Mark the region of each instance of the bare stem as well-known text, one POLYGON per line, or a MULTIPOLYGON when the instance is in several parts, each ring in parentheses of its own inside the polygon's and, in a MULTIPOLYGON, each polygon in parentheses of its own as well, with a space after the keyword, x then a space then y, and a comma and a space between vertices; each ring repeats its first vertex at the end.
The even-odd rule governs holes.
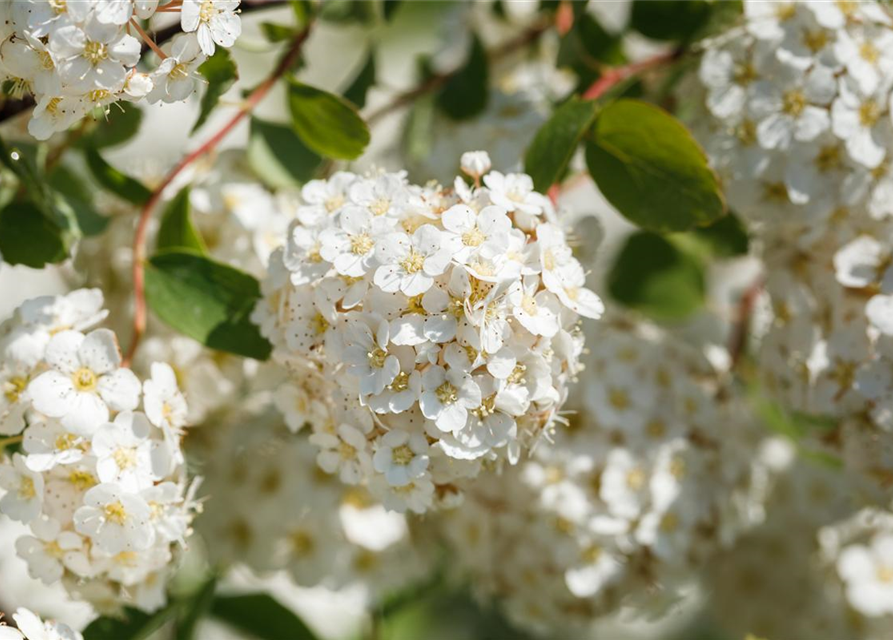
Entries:
POLYGON ((177 177, 185 169, 199 158, 215 149, 220 142, 263 100, 275 84, 299 59, 304 45, 310 34, 311 22, 295 37, 286 53, 278 65, 264 81, 253 90, 243 103, 237 113, 213 136, 197 149, 186 156, 171 170, 153 192, 143 207, 138 221, 133 243, 133 265, 132 270, 134 293, 134 309, 133 332, 130 345, 124 360, 125 367, 130 365, 146 328, 147 312, 145 296, 145 264, 147 256, 146 246, 148 226, 154 209, 161 199, 163 192, 177 177))
POLYGON ((130 24, 137 32, 149 48, 158 55, 160 59, 164 60, 168 57, 160 48, 156 43, 145 31, 139 24, 139 22, 135 19, 131 19, 130 24))
POLYGON ((635 75, 671 62, 679 58, 684 51, 679 49, 668 52, 658 54, 640 61, 617 67, 606 69, 600 78, 595 81, 583 94, 581 98, 592 100, 599 98, 619 83, 635 75))

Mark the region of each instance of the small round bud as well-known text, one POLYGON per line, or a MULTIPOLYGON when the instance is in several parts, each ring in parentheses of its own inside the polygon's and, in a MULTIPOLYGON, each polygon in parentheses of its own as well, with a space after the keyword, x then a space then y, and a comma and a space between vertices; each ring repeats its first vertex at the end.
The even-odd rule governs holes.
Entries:
POLYGON ((479 178, 490 170, 492 165, 488 153, 483 151, 464 152, 461 157, 460 164, 461 170, 473 178, 479 178))

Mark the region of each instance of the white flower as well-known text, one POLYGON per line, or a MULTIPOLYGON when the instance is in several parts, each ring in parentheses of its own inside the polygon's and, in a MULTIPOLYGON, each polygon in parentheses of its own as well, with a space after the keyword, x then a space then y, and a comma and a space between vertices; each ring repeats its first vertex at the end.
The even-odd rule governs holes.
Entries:
POLYGON ((25 414, 30 404, 30 399, 27 388, 32 374, 32 368, 10 354, 6 356, 0 364, 0 435, 14 435, 20 433, 25 426, 25 414))
POLYGON ((50 519, 37 519, 30 525, 35 536, 23 536, 17 539, 15 546, 18 555, 27 562, 29 575, 33 578, 39 580, 48 585, 58 582, 62 577, 65 567, 65 560, 67 555, 82 548, 83 544, 81 537, 72 531, 63 531, 58 521, 50 519))
POLYGON ((209 56, 215 54, 215 44, 225 47, 231 47, 241 33, 241 21, 236 12, 241 0, 184 0, 181 12, 181 27, 185 33, 195 32, 201 49, 204 54, 209 56))
POLYGON ((834 263, 837 281, 844 286, 855 288, 863 288, 879 284, 884 291, 893 291, 893 265, 891 261, 890 247, 882 244, 870 236, 864 235, 857 238, 838 251, 834 256, 834 263))
POLYGON ((512 314, 524 328, 534 335, 552 337, 557 333, 560 327, 559 317, 560 311, 560 304, 555 295, 548 291, 537 292, 538 280, 531 280, 526 286, 520 282, 514 283, 508 293, 508 299, 512 307, 512 314))
POLYGON ((419 403, 422 411, 426 418, 433 420, 439 429, 446 432, 456 432, 466 426, 469 411, 479 406, 481 402, 481 391, 470 375, 460 370, 448 370, 436 365, 427 369, 422 375, 422 391, 419 403))
POLYGON ((150 74, 154 88, 146 97, 151 104, 160 101, 168 103, 186 100, 195 90, 200 78, 197 69, 206 59, 194 37, 184 34, 178 34, 165 49, 168 56, 150 74))
POLYGON ((388 322, 381 320, 377 321, 373 316, 368 323, 361 319, 352 319, 348 324, 348 331, 345 340, 344 361, 348 366, 348 372, 359 379, 359 389, 361 394, 379 394, 388 385, 392 383, 400 370, 400 364, 396 356, 388 352, 389 334, 388 322))
POLYGON ((351 426, 342 423, 337 429, 335 433, 319 432, 312 435, 309 439, 321 449, 317 457, 318 465, 325 471, 332 474, 338 473, 341 481, 347 484, 358 484, 373 465, 368 450, 368 444, 363 433, 351 426))
POLYGON ((449 250, 444 245, 441 232, 435 226, 426 224, 421 226, 410 236, 404 233, 394 233, 383 236, 376 243, 376 257, 380 264, 374 275, 373 282, 385 292, 395 292, 399 290, 407 296, 414 296, 425 293, 434 282, 434 277, 443 273, 450 260, 449 250))
POLYGON ((188 423, 188 409, 186 400, 178 385, 176 375, 172 367, 166 363, 156 362, 151 365, 151 378, 143 383, 145 414, 154 425, 166 431, 170 431, 176 434, 188 423))
POLYGON ((29 469, 38 472, 45 472, 58 465, 74 464, 82 460, 89 446, 89 441, 83 435, 79 435, 70 431, 61 425, 57 420, 48 419, 44 421, 32 423, 24 434, 23 449, 27 453, 26 464, 29 469))
POLYGON ((65 26, 52 33, 49 45, 50 50, 58 60, 59 73, 62 80, 75 91, 85 93, 96 91, 116 92, 123 88, 127 75, 126 68, 134 67, 140 59, 140 44, 137 39, 121 31, 117 26, 96 21, 89 21, 82 27, 74 25, 65 26))
POLYGON ((47 140, 56 132, 66 130, 75 122, 84 116, 90 110, 90 106, 82 97, 58 96, 48 94, 41 97, 34 109, 31 119, 28 124, 28 132, 39 140, 47 140))
POLYGON ((20 632, 19 637, 23 636, 28 640, 83 640, 83 636, 66 625, 60 622, 42 621, 39 617, 29 610, 24 608, 20 608, 12 615, 20 632))
POLYGON ((460 166, 463 172, 473 178, 478 179, 489 171, 492 166, 489 154, 485 151, 474 151, 462 153, 460 160, 460 166))
POLYGON ((881 534, 874 537, 869 546, 857 545, 848 546, 841 553, 837 562, 837 569, 846 584, 846 593, 850 606, 866 616, 876 617, 893 613, 893 548, 893 537, 881 534))
POLYGON ((384 474, 389 486, 402 487, 408 485, 411 480, 423 476, 429 465, 428 444, 424 435, 420 433, 411 433, 400 430, 392 430, 377 441, 377 448, 373 457, 373 466, 377 472, 384 474))
POLYGON ((489 205, 476 214, 470 207, 460 204, 452 207, 443 214, 442 223, 446 231, 443 245, 449 248, 452 259, 460 263, 468 263, 470 259, 480 253, 486 256, 505 252, 512 224, 503 208, 489 205))
POLYGON ((832 129, 835 135, 845 141, 847 150, 852 159, 870 169, 877 167, 884 159, 886 152, 884 140, 890 134, 890 124, 887 112, 889 99, 888 90, 879 90, 868 92, 861 89, 851 77, 844 75, 839 84, 839 95, 832 105, 831 114, 832 129))
POLYGON ((117 482, 124 491, 134 493, 149 487, 169 473, 171 466, 171 458, 166 448, 162 442, 151 437, 153 428, 143 413, 126 411, 119 414, 114 421, 99 428, 92 437, 92 452, 96 459, 96 470, 99 481, 106 483, 117 482))
POLYGON ((117 411, 135 409, 139 403, 140 383, 131 370, 119 368, 121 360, 116 339, 111 330, 99 329, 87 335, 74 331, 64 331, 54 336, 47 347, 46 361, 54 370, 43 373, 30 383, 29 390, 34 408, 48 416, 60 418, 63 425, 77 433, 89 435, 101 424, 108 421, 110 408, 117 411))
POLYGON ((143 551, 151 547, 155 540, 155 531, 151 524, 151 509, 143 498, 134 494, 126 493, 121 486, 114 483, 104 483, 91 488, 84 497, 84 506, 79 508, 74 515, 74 522, 77 532, 89 537, 103 552, 112 555, 127 551, 143 551))
POLYGON ((13 455, 12 465, 6 464, 0 465, 0 487, 6 491, 5 495, 0 500, 0 511, 12 519, 22 522, 27 523, 35 519, 40 513, 43 504, 44 484, 43 476, 27 468, 24 457, 17 453, 13 455))
POLYGON ((352 277, 363 276, 374 264, 374 253, 376 245, 376 237, 382 227, 381 223, 366 209, 354 206, 343 208, 338 217, 339 226, 325 229, 319 236, 320 245, 319 252, 321 258, 331 263, 340 274, 352 277))

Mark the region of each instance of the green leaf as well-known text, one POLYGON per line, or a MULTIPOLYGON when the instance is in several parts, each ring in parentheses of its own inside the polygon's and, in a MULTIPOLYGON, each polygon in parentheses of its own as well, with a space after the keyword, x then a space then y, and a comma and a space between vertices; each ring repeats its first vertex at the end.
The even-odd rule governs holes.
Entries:
POLYGON ((342 98, 326 91, 292 80, 289 84, 288 99, 294 130, 309 148, 319 154, 330 158, 350 160, 360 156, 370 141, 370 131, 354 106, 342 98))
POLYGON ((79 141, 77 145, 81 148, 92 147, 96 149, 118 146, 133 138, 138 132, 143 119, 143 112, 136 104, 122 101, 111 106, 108 112, 97 124, 89 135, 79 141))
POLYGON ((582 100, 576 97, 572 97, 555 111, 552 116, 538 131, 525 155, 525 170, 533 179, 536 189, 544 193, 555 183, 559 181, 586 131, 591 127, 597 112, 596 102, 591 100, 582 100))
POLYGON ((300 618, 269 595, 263 594, 250 594, 246 595, 217 597, 214 601, 211 608, 212 615, 251 636, 260 640, 314 640, 315 636, 300 618))
POLYGON ((731 212, 709 226, 694 229, 690 232, 696 241, 703 243, 711 256, 718 258, 729 258, 748 254, 749 247, 749 236, 740 219, 731 212))
POLYGON ((657 40, 685 42, 690 41, 708 22, 711 16, 713 3, 702 0, 635 0, 632 5, 630 20, 630 26, 646 37, 657 40))
POLYGON ((96 149, 87 147, 84 151, 88 167, 99 184, 121 198, 136 205, 142 205, 152 196, 151 191, 138 181, 130 177, 108 164, 96 149))
POLYGON ((596 118, 591 141, 586 144, 586 158, 589 171, 602 193, 615 208, 632 222, 644 228, 660 232, 686 230, 693 227, 708 225, 725 215, 725 205, 716 176, 708 165, 705 154, 684 126, 670 114, 658 107, 636 100, 622 99, 607 106, 596 118))
POLYGON ((262 22, 260 25, 262 31, 269 42, 280 42, 292 39, 296 33, 296 29, 290 26, 279 24, 278 23, 262 22))
POLYGON ((84 640, 145 640, 172 619, 177 610, 175 605, 170 605, 152 614, 147 614, 134 609, 126 609, 122 618, 101 617, 93 621, 83 632, 84 640))
POLYGON ((593 79, 598 76, 594 71, 599 65, 604 64, 613 66, 623 64, 626 60, 622 45, 622 37, 608 32, 604 29, 594 16, 588 13, 583 13, 575 19, 573 28, 562 38, 558 53, 557 66, 570 66, 582 75, 584 74, 593 79))
POLYGON ((705 280, 701 262, 661 236, 649 232, 641 231, 631 235, 617 257, 608 276, 608 290, 613 298, 624 305, 660 321, 678 321, 692 314, 703 305, 705 294, 705 280))
POLYGON ((68 256, 69 243, 66 239, 66 232, 43 214, 40 208, 29 202, 12 202, 0 211, 0 253, 4 262, 14 265, 19 264, 34 268, 42 268, 47 264, 52 264, 64 261, 68 256))
POLYGON ((200 234, 192 224, 190 212, 190 189, 187 185, 170 202, 167 206, 162 217, 156 241, 156 251, 169 250, 187 250, 203 255, 207 254, 206 246, 200 234))
POLYGON ((402 3, 402 0, 383 0, 383 15, 386 21, 392 21, 396 12, 402 3))
POLYGON ((319 15, 322 20, 340 24, 357 23, 363 25, 373 24, 377 17, 375 3, 365 0, 328 0, 321 4, 319 15))
POLYGON ((489 95, 489 69, 487 53, 481 41, 473 32, 469 54, 464 65, 449 77, 437 97, 437 105, 446 115, 455 120, 462 120, 471 118, 479 114, 486 108, 489 95))
POLYGON ((15 175, 28 195, 41 210, 49 217, 53 217, 51 193, 42 177, 39 167, 43 167, 43 157, 45 156, 40 147, 21 143, 9 146, 0 139, 0 162, 15 175))
POLYGON ((145 278, 147 301, 157 316, 173 328, 211 348, 261 360, 267 359, 271 351, 271 344, 260 335, 258 328, 248 318, 261 295, 258 281, 250 275, 197 254, 183 251, 162 252, 151 258, 146 267, 145 278))
POLYGON ((322 163, 322 159, 305 145, 290 127, 253 118, 250 125, 250 134, 247 155, 248 161, 257 176, 269 187, 278 188, 298 186, 311 179, 322 163))
POLYGON ((375 51, 370 51, 362 68, 349 86, 344 92, 344 97, 358 108, 362 108, 365 106, 367 93, 370 87, 374 85, 376 81, 375 51))
POLYGON ((198 71, 208 82, 206 89, 201 100, 199 116, 192 129, 192 134, 205 123, 223 95, 238 78, 238 70, 228 50, 222 47, 217 47, 215 53, 198 67, 198 71))
POLYGON ((57 201, 57 207, 68 207, 76 221, 79 229, 82 234, 89 237, 101 234, 108 227, 109 218, 98 213, 93 203, 93 198, 82 177, 64 165, 59 163, 51 172, 47 178, 48 183, 55 191, 57 198, 61 199, 61 202, 57 201))
POLYGON ((196 637, 199 621, 207 615, 213 603, 217 585, 217 578, 212 578, 205 583, 188 601, 183 603, 184 613, 177 622, 176 635, 176 640, 192 640, 196 637))

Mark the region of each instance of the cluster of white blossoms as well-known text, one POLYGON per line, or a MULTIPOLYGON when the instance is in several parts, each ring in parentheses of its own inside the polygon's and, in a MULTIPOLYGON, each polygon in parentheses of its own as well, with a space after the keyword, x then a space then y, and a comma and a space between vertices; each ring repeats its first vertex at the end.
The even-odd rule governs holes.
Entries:
POLYGON ((33 577, 49 584, 60 581, 77 597, 93 603, 101 611, 125 604, 152 611, 166 602, 166 575, 171 571, 177 546, 183 546, 195 510, 180 444, 188 410, 171 367, 161 362, 152 364, 151 377, 143 382, 123 366, 115 334, 108 329, 93 328, 106 317, 100 290, 81 289, 65 296, 36 298, 23 303, 0 328, 0 433, 21 440, 19 450, 5 457, 0 465, 0 513, 30 526, 32 534, 19 538, 15 545, 33 577))
POLYGON ((8 627, 0 620, 0 640, 83 640, 83 635, 63 623, 52 621, 44 621, 30 610, 20 607, 12 616, 17 628, 8 627))
POLYGON ((220 567, 245 566, 260 577, 284 570, 298 586, 321 586, 329 588, 361 587, 372 601, 424 577, 431 568, 423 545, 414 546, 407 516, 383 509, 362 487, 348 487, 315 466, 316 449, 304 435, 293 435, 278 411, 268 406, 249 408, 257 402, 246 401, 241 409, 194 431, 197 445, 188 452, 200 461, 203 475, 202 493, 208 496, 201 517, 196 520, 196 532, 208 541, 209 561, 220 567))
POLYGON ((0 4, 0 76, 13 96, 33 95, 38 102, 28 126, 29 132, 38 139, 47 139, 55 132, 65 130, 95 108, 105 108, 119 100, 134 101, 145 99, 151 103, 183 101, 195 91, 201 78, 196 70, 218 46, 231 47, 242 31, 238 12, 239 0, 174 0, 164 5, 157 0, 19 0, 0 4), (144 55, 142 37, 147 38, 139 23, 153 17, 157 11, 165 12, 179 10, 182 31, 161 49, 160 61, 150 72, 137 69, 144 55))
POLYGON ((456 496, 455 481, 476 476, 484 463, 518 460, 523 449, 550 429, 567 394, 568 384, 576 374, 584 340, 578 325, 579 316, 598 318, 604 309, 598 297, 585 287, 585 271, 572 254, 549 199, 534 190, 530 176, 492 171, 486 152, 463 154, 461 166, 474 182, 471 187, 459 176, 449 189, 433 183, 423 187, 409 184, 401 172, 362 176, 344 172, 306 185, 284 248, 272 253, 264 296, 253 317, 274 346, 274 357, 294 370, 293 384, 282 389, 285 418, 295 430, 310 422, 321 468, 350 484, 364 484, 391 509, 424 512, 437 500, 456 496))
POLYGON ((724 401, 719 377, 697 350, 682 345, 652 327, 602 321, 588 336, 593 349, 570 407, 579 411, 571 417, 569 430, 537 448, 532 459, 493 478, 482 479, 471 488, 462 507, 444 514, 442 525, 461 569, 471 574, 474 584, 486 595, 498 597, 515 623, 543 632, 584 627, 629 605, 643 615, 661 614, 690 585, 717 549, 729 546, 740 532, 762 517, 764 471, 758 455, 763 440, 759 427, 739 401, 724 401))
POLYGON ((711 118, 699 119, 696 126, 724 182, 730 206, 745 217, 777 232, 782 230, 799 244, 806 245, 831 227, 852 223, 860 216, 880 220, 893 215, 893 175, 890 171, 893 145, 890 98, 893 87, 893 20, 885 7, 876 2, 812 2, 751 0, 744 2, 745 24, 707 43, 699 74, 706 94, 705 103, 711 118))
POLYGON ((889 103, 893 85, 893 22, 887 8, 876 2, 751 2, 745 2, 745 24, 708 43, 700 70, 709 117, 700 119, 697 129, 726 185, 730 205, 752 223, 765 272, 764 288, 769 321, 762 332, 758 359, 760 382, 785 408, 831 422, 824 430, 816 429, 816 441, 844 461, 846 468, 871 478, 885 488, 893 476, 893 321, 893 272, 890 267, 893 232, 893 125, 889 103))

